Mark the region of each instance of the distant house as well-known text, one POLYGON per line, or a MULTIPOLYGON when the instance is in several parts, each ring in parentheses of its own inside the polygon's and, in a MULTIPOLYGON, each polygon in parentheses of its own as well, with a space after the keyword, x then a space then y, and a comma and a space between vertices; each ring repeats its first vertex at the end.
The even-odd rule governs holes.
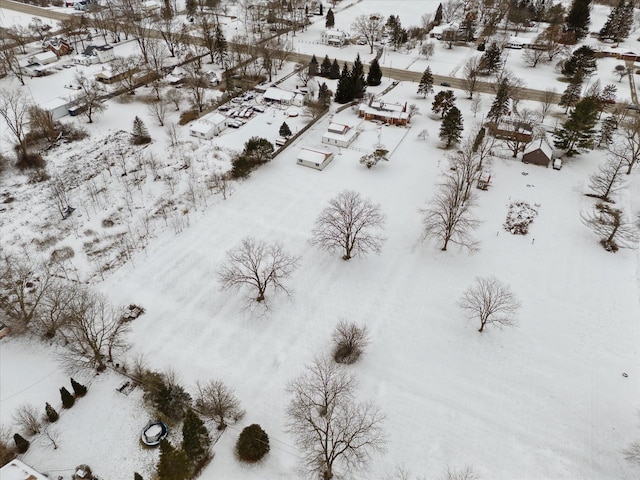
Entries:
POLYGON ((31 56, 28 60, 32 63, 35 63, 41 65, 46 65, 54 62, 58 60, 58 56, 54 52, 50 51, 46 51, 31 56))
POLYGON ((553 151, 550 145, 543 139, 540 140, 528 145, 524 152, 522 159, 523 163, 532 164, 548 167, 553 158, 553 151))
POLYGON ((322 143, 343 147, 347 147, 354 141, 357 136, 358 132, 350 126, 336 123, 330 123, 327 130, 323 135, 322 139, 322 143))
POLYGON ((110 66, 103 66, 101 71, 95 74, 95 79, 102 83, 111 84, 119 82, 138 71, 138 66, 133 66, 126 71, 118 72, 114 71, 110 66))
POLYGON ((496 122, 490 122, 486 125, 490 134, 499 139, 513 140, 517 140, 524 143, 530 143, 533 137, 533 125, 532 123, 513 118, 506 116, 508 117, 503 117, 496 122))
POLYGON ((510 36, 507 40, 505 44, 505 48, 516 49, 528 48, 531 43, 532 39, 514 36, 510 36))
POLYGON ((226 128, 227 124, 226 122, 227 118, 218 112, 210 116, 206 116, 191 124, 190 129, 190 135, 199 138, 210 139, 217 135, 226 128))
POLYGON ((286 105, 292 105, 301 106, 304 104, 307 94, 299 90, 293 91, 286 90, 275 87, 268 87, 263 95, 265 102, 286 105))
POLYGON ((349 35, 345 32, 340 30, 329 29, 322 32, 321 37, 321 42, 326 45, 335 46, 341 47, 347 43, 349 39, 349 35))
POLYGON ((53 121, 57 120, 69 114, 69 109, 76 103, 76 99, 71 98, 71 96, 65 96, 61 97, 55 98, 41 105, 42 109, 49 112, 53 121))
POLYGON ((405 126, 409 121, 409 116, 406 103, 402 104, 398 103, 389 103, 377 100, 373 100, 368 104, 364 103, 359 106, 359 116, 371 121, 381 121, 388 124, 405 126))
POLYGON ((66 55, 72 52, 73 48, 70 43, 66 40, 57 36, 52 38, 48 38, 43 41, 42 46, 44 50, 48 50, 53 52, 59 57, 66 55))
POLYGON ((15 459, 0 468, 0 477, 3 480, 49 480, 48 477, 36 471, 36 470, 19 460, 15 459))
POLYGON ((42 65, 38 63, 32 62, 26 61, 20 62, 20 69, 23 74, 32 77, 36 77, 41 76, 46 74, 49 69, 46 65, 42 65))
POLYGON ((110 45, 105 45, 99 46, 89 45, 81 54, 74 56, 74 62, 79 64, 86 65, 101 63, 107 63, 115 59, 115 53, 114 48, 110 45))
POLYGON ((323 151, 306 148, 302 148, 298 154, 296 159, 298 165, 306 166, 318 170, 323 170, 333 159, 333 153, 328 151, 323 151))

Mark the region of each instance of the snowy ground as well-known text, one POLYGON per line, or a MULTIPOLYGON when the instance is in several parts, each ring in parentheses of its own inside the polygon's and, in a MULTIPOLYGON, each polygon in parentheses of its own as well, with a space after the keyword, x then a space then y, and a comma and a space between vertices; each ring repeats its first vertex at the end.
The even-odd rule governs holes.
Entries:
MULTIPOLYGON (((415 84, 402 83, 388 93, 384 100, 415 103, 423 113, 413 119, 411 128, 383 127, 380 140, 392 151, 391 159, 368 170, 357 161, 377 140, 376 125, 359 120, 349 108, 331 118, 363 130, 351 149, 343 149, 323 172, 295 165, 299 147, 317 145, 330 117, 325 117, 277 158, 234 186, 234 194, 225 201, 204 189, 206 174, 229 167, 228 156, 252 134, 274 139, 284 119, 294 132, 307 121, 303 116, 289 117, 281 110, 267 110, 237 130, 229 129, 212 141, 192 140, 183 127, 184 149, 170 150, 166 131, 153 123, 137 98, 128 103, 110 102, 107 112, 88 128, 93 139, 62 148, 59 157, 49 158, 51 169, 97 161, 98 153, 90 151, 119 131, 130 130, 134 115, 143 116, 155 141, 147 150, 159 158, 162 175, 177 175, 174 193, 163 180, 154 181, 148 166, 141 190, 126 191, 126 178, 96 166, 98 186, 108 188, 100 205, 87 202, 88 192, 79 187, 72 196, 79 207, 69 225, 61 226, 44 192, 21 177, 4 178, 0 190, 21 197, 0 214, 0 241, 5 244, 57 237, 42 250, 48 254, 55 246, 72 245, 78 254, 70 262, 80 276, 91 276, 94 266, 82 252, 84 243, 105 237, 102 219, 116 219, 117 228, 138 230, 142 211, 153 211, 161 201, 173 200, 178 214, 189 208, 188 220, 179 230, 159 214, 144 244, 124 265, 94 284, 116 303, 143 305, 147 312, 132 323, 132 353, 144 353, 155 369, 173 367, 191 392, 197 380, 222 379, 235 389, 247 413, 241 424, 229 429, 215 446, 216 457, 200 478, 294 479, 298 448, 285 430, 286 384, 316 355, 329 352, 332 329, 341 318, 368 325, 373 341, 362 361, 351 368, 360 380, 359 398, 375 400, 387 415, 388 452, 374 459, 371 478, 382 478, 402 463, 416 476, 438 477, 448 466, 472 465, 482 479, 636 479, 637 475, 620 451, 640 434, 636 413, 640 396, 640 256, 637 251, 604 252, 578 215, 594 201, 584 196, 588 177, 603 159, 603 150, 565 160, 562 171, 524 164, 513 158, 494 158, 490 190, 478 191, 481 251, 471 256, 453 249, 442 253, 433 243, 420 244, 421 208, 449 167, 438 138, 439 122, 430 115, 431 98, 417 98, 415 84), (300 266, 289 282, 295 293, 293 302, 274 296, 268 312, 243 310, 243 294, 220 291, 215 274, 227 251, 247 236, 282 242, 291 253, 301 256, 300 266), (328 200, 347 187, 381 204, 387 218, 383 253, 345 262, 308 244, 313 222, 328 200), (476 324, 466 322, 455 302, 475 277, 494 275, 508 283, 523 303, 518 327, 478 333, 476 324), (232 450, 242 426, 259 422, 271 438, 271 452, 262 464, 247 468, 236 461, 232 450), (539 211, 526 236, 512 236, 503 229, 510 203, 524 200, 539 211), (189 170, 202 189, 195 206, 188 195, 189 170), (192 158, 191 169, 182 169, 185 151, 192 158), (426 128, 430 136, 422 141, 417 135, 426 128)), ((134 470, 148 477, 156 454, 139 446, 139 430, 149 419, 141 406, 139 389, 126 397, 114 391, 121 379, 110 374, 92 379, 88 396, 60 418, 60 448, 55 450, 40 436, 24 459, 43 471, 65 475, 78 463, 89 463, 102 478, 129 478, 134 470)), ((9 338, 0 341, 0 422, 10 423, 13 410, 23 403, 60 405, 57 389, 69 379, 46 347, 9 338)), ((367 0, 336 15, 336 24, 360 12, 400 13, 404 26, 416 21, 426 2, 367 0)), ((640 174, 637 168, 616 200, 627 212, 640 212, 640 174)), ((440 50, 430 63, 437 74, 450 72, 474 50, 440 50)), ((469 101, 456 91, 467 134, 475 124, 469 101)), ((34 97, 44 101, 52 83, 26 79, 34 97)), ((414 60, 389 52, 384 62, 397 68, 414 60)), ((349 61, 366 46, 332 50, 349 61)), ((527 86, 541 88, 546 69, 522 69, 522 73, 542 72, 540 79, 527 80, 527 86)), ((300 51, 325 55, 319 46, 300 51)), ((492 100, 486 95, 481 103, 486 113, 492 100)), ((614 65, 600 70, 607 79, 614 65)), ((417 60, 412 69, 424 69, 417 60)))

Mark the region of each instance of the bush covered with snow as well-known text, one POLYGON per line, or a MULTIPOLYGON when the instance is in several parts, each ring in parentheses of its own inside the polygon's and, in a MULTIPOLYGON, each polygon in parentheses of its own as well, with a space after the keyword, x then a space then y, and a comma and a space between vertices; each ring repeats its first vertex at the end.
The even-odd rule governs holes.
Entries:
POLYGON ((514 202, 509 205, 507 216, 504 226, 505 230, 515 235, 526 235, 528 232, 528 228, 538 214, 537 210, 529 205, 528 203, 519 201, 520 202, 514 202))

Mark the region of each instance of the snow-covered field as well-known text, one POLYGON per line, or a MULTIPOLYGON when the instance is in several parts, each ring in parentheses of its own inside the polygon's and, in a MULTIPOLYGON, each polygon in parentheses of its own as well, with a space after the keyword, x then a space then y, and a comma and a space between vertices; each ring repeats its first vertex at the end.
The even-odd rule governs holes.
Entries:
MULTIPOLYGON (((623 459, 622 449, 639 436, 640 360, 640 255, 637 249, 606 253, 579 217, 594 201, 584 195, 589 176, 604 159, 603 149, 566 160, 561 171, 521 163, 517 158, 494 157, 489 191, 477 190, 480 252, 470 255, 452 248, 442 253, 434 243, 421 243, 421 209, 450 167, 438 138, 439 121, 431 116, 431 100, 416 97, 416 84, 402 82, 385 95, 385 101, 415 103, 421 111, 408 128, 382 126, 381 140, 392 156, 368 171, 358 160, 377 140, 377 125, 362 121, 349 109, 322 119, 276 158, 233 187, 233 194, 225 200, 206 189, 206 176, 229 166, 229 155, 254 134, 274 140, 282 120, 295 132, 309 121, 304 115, 289 118, 283 110, 268 109, 237 130, 228 129, 211 141, 194 140, 181 128, 183 147, 171 149, 166 131, 154 123, 137 97, 150 93, 143 89, 129 102, 113 101, 92 126, 71 118, 90 132, 91 139, 61 147, 48 157, 51 172, 63 172, 80 163, 106 191, 100 202, 91 202, 83 185, 72 191, 75 216, 61 223, 44 190, 17 175, 0 178, 0 191, 17 197, 0 212, 0 245, 29 243, 55 237, 41 252, 69 244, 77 252, 70 265, 115 303, 144 305, 147 312, 132 323, 132 354, 144 354, 154 369, 173 368, 193 393, 195 382, 218 378, 234 388, 247 414, 240 424, 229 428, 214 447, 215 458, 202 474, 201 479, 297 479, 296 463, 301 454, 285 428, 286 386, 315 356, 330 352, 332 330, 341 318, 367 325, 373 341, 360 362, 348 368, 359 378, 358 399, 375 401, 387 415, 388 452, 374 458, 368 478, 382 479, 403 464, 414 476, 439 477, 448 467, 471 466, 482 479, 636 479, 639 471, 623 459), (271 296, 269 310, 246 309, 242 293, 220 290, 216 273, 227 251, 247 236, 282 242, 290 253, 300 256, 300 265, 289 281, 295 297, 271 296), (347 188, 379 203, 386 216, 386 242, 380 254, 345 261, 314 248, 308 242, 315 219, 331 198, 347 188), (456 301, 476 276, 493 276, 509 284, 522 303, 518 326, 477 333, 478 326, 465 320, 456 301), (155 142, 141 152, 155 154, 162 177, 175 176, 175 185, 153 178, 150 165, 140 168, 140 188, 127 189, 116 160, 108 172, 98 161, 101 151, 114 152, 118 132, 129 131, 135 115, 143 117, 155 142), (141 232, 140 245, 101 279, 85 251, 85 243, 109 236, 102 220, 113 219, 119 232, 141 232), (342 148, 323 172, 296 165, 295 157, 300 147, 318 145, 330 119, 363 130, 351 148, 342 148), (262 463, 248 467, 237 462, 233 450, 241 428, 258 422, 270 436, 271 451, 262 463), (525 201, 538 210, 527 235, 512 235, 503 229, 510 203, 525 201), (168 218, 156 214, 145 236, 139 219, 170 201, 175 206, 168 218), (198 186, 196 198, 189 194, 189 181, 198 186), (188 219, 177 228, 172 216, 188 219)), ((65 476, 79 463, 88 463, 101 478, 130 478, 135 470, 149 479, 157 452, 139 447, 139 430, 148 420, 138 388, 127 397, 114 390, 122 380, 113 373, 85 379, 90 393, 56 423, 60 446, 55 451, 44 435, 37 438, 23 460, 42 471, 65 476)), ((58 390, 69 378, 48 346, 8 337, 0 341, 0 422, 9 425, 14 409, 26 402, 41 406, 48 400, 60 411, 58 390)), ((359 12, 399 13, 405 27, 417 22, 421 13, 435 10, 438 2, 365 0, 336 14, 336 26, 346 27, 359 12)), ((452 51, 439 46, 430 64, 435 73, 448 74, 476 51, 455 46, 452 51)), ((628 213, 640 211, 640 169, 636 169, 615 200, 628 213)), ((517 66, 519 51, 509 54, 508 65, 526 79, 528 87, 546 88, 552 66, 533 70, 517 66)), ((38 102, 68 81, 65 69, 50 77, 25 80, 38 102)), ((295 38, 298 51, 324 56, 326 47, 310 42, 319 32, 317 23, 295 38)), ((422 70, 426 64, 413 55, 387 52, 385 65, 422 70)), ((464 94, 456 91, 468 135, 477 123, 464 94)), ((366 61, 367 46, 331 50, 330 56, 350 60, 360 51, 366 61)), ((608 59, 597 61, 602 83, 614 82, 608 59)), ((492 98, 483 96, 478 121, 488 109, 492 98)), ((127 166, 136 165, 134 152, 127 166)))

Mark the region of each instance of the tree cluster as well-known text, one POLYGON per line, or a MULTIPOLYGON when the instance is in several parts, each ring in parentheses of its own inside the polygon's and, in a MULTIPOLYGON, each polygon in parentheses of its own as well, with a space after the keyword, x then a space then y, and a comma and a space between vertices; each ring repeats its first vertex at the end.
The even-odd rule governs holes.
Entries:
POLYGON ((234 157, 232 163, 231 178, 247 178, 253 170, 263 164, 271 160, 275 149, 272 143, 265 138, 254 136, 245 142, 243 151, 234 157))
POLYGON ((353 64, 353 65, 350 71, 346 62, 345 63, 341 72, 336 89, 335 100, 337 103, 344 104, 354 100, 363 98, 365 93, 367 84, 364 73, 363 65, 358 54, 356 59, 353 64))
POLYGON ((617 43, 618 43, 626 39, 629 35, 633 24, 634 14, 634 2, 630 0, 626 3, 625 0, 621 0, 618 4, 612 8, 607 20, 602 28, 599 32, 599 36, 600 40, 612 40, 617 43))

